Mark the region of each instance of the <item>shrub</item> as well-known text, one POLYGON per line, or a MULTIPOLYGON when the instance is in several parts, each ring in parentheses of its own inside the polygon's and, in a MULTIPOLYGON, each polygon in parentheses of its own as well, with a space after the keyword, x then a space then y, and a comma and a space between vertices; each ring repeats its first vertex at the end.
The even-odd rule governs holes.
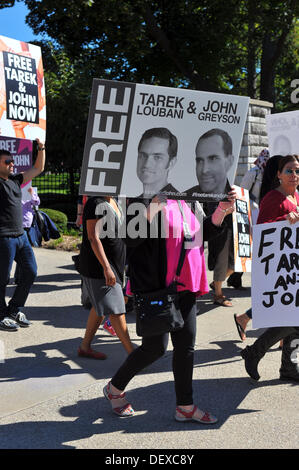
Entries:
POLYGON ((67 230, 67 224, 68 220, 67 215, 62 212, 57 210, 44 208, 40 208, 40 210, 46 213, 56 225, 58 230, 63 232, 63 231, 67 230))
POLYGON ((68 221, 73 222, 77 221, 76 220, 77 212, 77 203, 76 201, 72 202, 70 202, 62 200, 60 203, 54 202, 52 204, 46 205, 49 207, 55 210, 61 211, 68 216, 68 221))

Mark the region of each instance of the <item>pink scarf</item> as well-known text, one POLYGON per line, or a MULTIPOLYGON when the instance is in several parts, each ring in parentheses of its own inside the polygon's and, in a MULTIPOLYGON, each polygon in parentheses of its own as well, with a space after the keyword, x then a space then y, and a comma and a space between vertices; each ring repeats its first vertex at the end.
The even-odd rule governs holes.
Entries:
MULTIPOLYGON (((180 252, 183 239, 183 219, 177 201, 173 200, 167 200, 167 206, 163 207, 163 212, 165 219, 165 226, 169 228, 169 235, 166 240, 167 258, 167 270, 166 285, 168 285, 173 281, 179 260, 180 252)), ((206 294, 209 290, 206 272, 203 243, 194 243, 194 247, 187 250, 183 266, 178 281, 184 284, 184 286, 178 286, 178 291, 189 290, 187 291, 196 292, 198 296, 206 294)), ((192 236, 196 234, 199 239, 200 225, 197 219, 185 202, 181 201, 185 216, 188 222, 189 228, 192 236)))

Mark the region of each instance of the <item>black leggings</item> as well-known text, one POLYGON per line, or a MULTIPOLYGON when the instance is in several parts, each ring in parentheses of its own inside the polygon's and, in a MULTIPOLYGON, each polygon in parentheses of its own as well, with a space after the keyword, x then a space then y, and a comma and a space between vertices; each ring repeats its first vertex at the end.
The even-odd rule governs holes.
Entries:
MULTIPOLYGON (((196 330, 196 298, 194 293, 186 291, 179 294, 179 304, 182 315, 184 319, 184 326, 181 330, 171 333, 171 338, 173 345, 173 357, 172 364, 175 383, 176 401, 177 405, 189 405, 193 404, 192 382, 194 350, 196 330)), ((169 333, 163 335, 148 337, 143 337, 141 346, 132 352, 111 380, 112 385, 123 391, 132 378, 143 369, 164 355, 168 345, 169 333)))

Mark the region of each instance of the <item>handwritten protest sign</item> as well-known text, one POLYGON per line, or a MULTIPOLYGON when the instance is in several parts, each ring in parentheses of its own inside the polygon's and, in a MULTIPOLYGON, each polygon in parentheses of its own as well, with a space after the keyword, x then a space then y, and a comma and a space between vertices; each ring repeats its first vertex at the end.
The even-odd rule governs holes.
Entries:
POLYGON ((80 193, 90 195, 124 195, 128 197, 150 197, 154 194, 165 194, 168 198, 203 201, 224 199, 234 181, 249 102, 249 98, 245 97, 189 90, 94 79, 89 114, 80 184, 80 193), (214 168, 208 172, 204 168, 212 163, 214 168), (219 154, 219 158, 211 159, 215 152, 219 154))
POLYGON ((27 43, 2 36, 0 36, 0 125, 1 135, 10 137, 14 137, 33 140, 38 138, 43 142, 45 141, 46 119, 45 87, 44 80, 43 67, 40 47, 27 43))
POLYGON ((233 213, 233 222, 234 244, 234 254, 235 272, 251 272, 252 247, 252 231, 251 214, 249 198, 249 191, 243 188, 236 186, 234 186, 237 193, 236 205, 236 209, 233 213))
POLYGON ((288 221, 256 225, 253 226, 253 249, 252 272, 252 292, 253 328, 281 326, 299 326, 299 290, 298 286, 299 280, 299 228, 298 224, 291 225, 288 221))

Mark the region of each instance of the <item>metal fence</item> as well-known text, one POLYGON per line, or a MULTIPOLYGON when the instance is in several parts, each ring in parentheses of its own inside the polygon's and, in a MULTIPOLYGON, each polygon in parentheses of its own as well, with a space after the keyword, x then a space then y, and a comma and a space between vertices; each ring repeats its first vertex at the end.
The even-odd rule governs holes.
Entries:
POLYGON ((65 171, 54 172, 48 171, 37 177, 33 179, 32 185, 36 187, 39 195, 48 194, 57 195, 57 199, 59 199, 60 195, 65 195, 75 197, 77 197, 78 193, 79 184, 80 178, 80 174, 79 170, 73 169, 63 170, 65 171))
POLYGON ((46 171, 40 176, 33 179, 32 184, 33 187, 37 187, 37 191, 41 201, 41 208, 50 208, 61 211, 67 215, 68 219, 68 224, 71 225, 76 221, 78 193, 80 178, 80 170, 76 169, 67 169, 62 171, 46 171))

